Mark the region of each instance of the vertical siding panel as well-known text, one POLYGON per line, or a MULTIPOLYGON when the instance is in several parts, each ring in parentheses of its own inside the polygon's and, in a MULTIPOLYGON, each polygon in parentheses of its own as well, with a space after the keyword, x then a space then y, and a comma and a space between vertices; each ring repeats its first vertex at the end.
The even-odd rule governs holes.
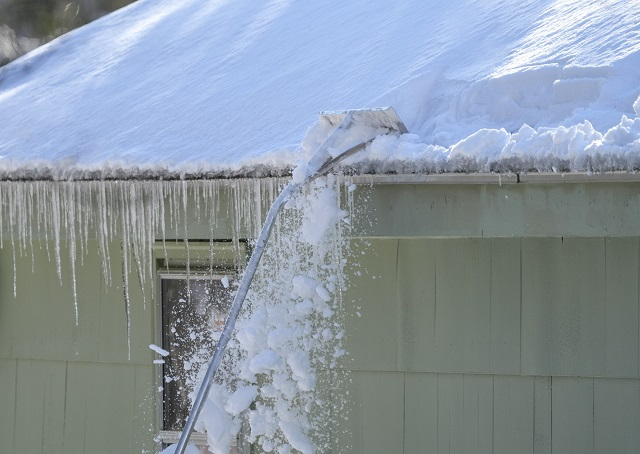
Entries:
POLYGON ((362 425, 363 453, 372 454, 403 453, 404 423, 404 373, 392 372, 368 372, 360 374, 360 382, 362 389, 362 425))
MULTIPOLYGON (((364 376, 370 372, 358 371, 352 371, 349 376, 350 379, 344 384, 344 390, 347 397, 347 401, 343 411, 345 416, 344 423, 344 427, 334 433, 334 448, 332 452, 341 452, 359 454, 364 454, 363 447, 363 433, 364 429, 363 424, 364 419, 363 412, 363 405, 364 401, 363 386, 364 376)), ((340 408, 341 404, 334 399, 333 404, 335 408, 340 408)))
POLYGON ((14 452, 14 442, 16 399, 17 384, 16 380, 17 366, 17 361, 12 359, 0 359, 0 388, 3 392, 0 392, 0 447, 8 452, 14 452))
POLYGON ((438 429, 438 378, 437 374, 417 373, 405 373, 405 416, 404 445, 405 453, 437 453, 438 429))
POLYGON ((65 401, 66 399, 66 362, 49 362, 43 365, 45 369, 44 375, 45 379, 44 403, 43 414, 44 419, 43 424, 43 452, 53 453, 57 452, 64 453, 63 438, 65 401))
POLYGON ((494 454, 533 454, 534 438, 534 377, 494 376, 494 454))
POLYGON ((521 294, 520 267, 520 239, 492 239, 491 278, 491 373, 507 375, 520 374, 520 325, 521 309, 520 298, 521 294))
POLYGON ((610 377, 618 377, 639 378, 638 314, 638 282, 639 270, 638 266, 639 258, 638 250, 639 246, 638 238, 606 238, 606 355, 605 376, 610 377))
POLYGON ((605 259, 605 238, 570 238, 565 240, 563 251, 567 259, 564 272, 568 289, 567 304, 563 311, 559 313, 563 327, 561 347, 562 357, 558 368, 567 375, 588 376, 603 376, 605 372, 606 341, 605 304, 606 300, 605 259), (563 365, 569 366, 566 370, 563 365))
POLYGON ((354 246, 353 252, 360 265, 360 275, 351 276, 350 292, 344 298, 347 314, 361 313, 359 317, 354 315, 346 318, 345 325, 348 336, 344 346, 350 353, 353 360, 350 364, 351 369, 374 370, 396 370, 397 347, 396 342, 399 337, 397 333, 396 274, 397 240, 371 240, 354 246))
POLYGON ((41 383, 38 369, 34 361, 26 360, 19 360, 17 364, 17 382, 15 424, 15 448, 16 452, 25 452, 34 453, 41 452, 43 448, 43 412, 44 388, 41 383))
MULTIPOLYGON (((593 378, 553 377, 552 382, 553 389, 552 400, 552 449, 554 453, 579 454, 594 453, 593 442, 594 425, 593 404, 593 378)), ((604 450, 595 452, 608 452, 604 450)))
POLYGON ((604 239, 600 238, 556 238, 552 239, 522 239, 522 257, 523 265, 522 336, 523 373, 529 375, 562 375, 583 376, 604 375, 605 363, 605 281, 604 239))
POLYGON ((132 402, 133 426, 136 430, 133 435, 134 441, 132 452, 154 452, 156 444, 153 440, 158 429, 156 422, 156 413, 158 406, 159 395, 154 392, 154 370, 153 366, 135 365, 135 374, 134 399, 132 402))
MULTIPOLYGON (((318 375, 318 398, 325 402, 331 401, 330 408, 325 410, 332 413, 331 425, 329 434, 323 434, 331 437, 330 453, 350 452, 357 453, 362 452, 360 432, 353 423, 361 420, 361 394, 357 394, 357 388, 354 384, 354 380, 357 380, 358 373, 341 370, 327 370, 318 375), (360 445, 354 446, 357 437, 360 445)), ((322 452, 323 448, 318 450, 322 452)))
POLYGON ((464 304, 465 322, 463 326, 465 337, 465 358, 464 372, 471 373, 488 373, 491 362, 491 271, 492 241, 484 239, 476 239, 472 240, 463 240, 463 247, 467 250, 469 255, 465 262, 463 280, 457 282, 458 287, 462 281, 466 290, 463 300, 464 304))
POLYGON ((17 365, 17 382, 15 426, 15 451, 20 452, 39 452, 62 453, 62 430, 64 426, 64 412, 66 368, 64 362, 29 360, 18 360, 17 365))
POLYGON ((398 251, 398 278, 397 282, 399 311, 399 342, 398 365, 401 370, 414 371, 432 371, 436 369, 435 358, 434 326, 435 322, 435 277, 436 241, 427 239, 414 240, 400 240, 398 251))
POLYGON ((534 454, 552 454, 552 429, 551 425, 552 417, 552 396, 551 377, 535 377, 534 382, 534 454))
POLYGON ((133 426, 134 416, 131 403, 135 398, 135 366, 131 365, 91 363, 69 363, 68 374, 67 419, 65 427, 65 447, 68 452, 90 452, 94 453, 121 452, 130 452, 135 443, 133 426))
POLYGON ((522 373, 529 375, 553 375, 555 360, 553 353, 554 344, 552 318, 554 301, 562 291, 560 274, 561 270, 560 257, 561 239, 522 238, 521 243, 522 277, 522 323, 521 327, 522 373))
MULTIPOLYGON (((13 296, 13 260, 10 245, 5 245, 5 249, 0 250, 0 358, 15 358, 14 349, 14 344, 16 335, 15 331, 25 324, 20 325, 20 312, 24 313, 25 309, 24 305, 18 303, 13 296)), ((0 219, 0 229, 2 227, 0 219)))
POLYGON ((450 372, 487 372, 491 363, 491 302, 490 297, 491 269, 489 265, 491 254, 491 241, 479 239, 463 239, 461 240, 445 240, 438 242, 436 265, 436 289, 435 334, 437 350, 436 361, 439 370, 450 372))
POLYGON ((464 452, 480 454, 484 453, 491 454, 493 449, 493 377, 486 375, 464 375, 464 390, 463 394, 464 398, 464 452))
POLYGON ((601 453, 637 454, 640 449, 640 381, 636 379, 595 379, 594 386, 594 452, 601 453))
POLYGON ((451 454, 464 453, 464 401, 463 374, 438 374, 437 385, 438 383, 438 403, 437 407, 438 417, 438 452, 451 454))

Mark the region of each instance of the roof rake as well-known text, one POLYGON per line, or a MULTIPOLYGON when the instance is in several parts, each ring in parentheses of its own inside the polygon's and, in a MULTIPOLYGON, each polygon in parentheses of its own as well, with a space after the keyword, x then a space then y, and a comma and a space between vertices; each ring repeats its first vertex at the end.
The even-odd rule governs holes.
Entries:
POLYGON ((183 454, 221 362, 226 347, 231 338, 237 319, 269 237, 278 213, 291 197, 311 181, 331 171, 340 162, 349 156, 363 149, 379 135, 408 133, 406 127, 391 107, 384 108, 358 109, 344 111, 324 112, 320 114, 321 122, 327 122, 334 128, 313 154, 306 165, 294 170, 294 177, 282 191, 273 203, 269 210, 234 299, 221 335, 216 345, 213 356, 203 379, 174 454, 183 454))

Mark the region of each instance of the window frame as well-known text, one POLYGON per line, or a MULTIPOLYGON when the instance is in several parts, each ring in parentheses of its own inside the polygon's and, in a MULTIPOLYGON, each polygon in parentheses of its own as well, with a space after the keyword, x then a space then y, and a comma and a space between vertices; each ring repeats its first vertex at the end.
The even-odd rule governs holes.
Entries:
MULTIPOLYGON (((248 252, 248 245, 243 240, 235 244, 228 241, 213 242, 214 260, 211 260, 210 241, 202 241, 176 242, 172 241, 171 244, 159 242, 154 248, 155 294, 155 344, 163 347, 165 328, 163 324, 163 306, 162 279, 209 280, 222 280, 225 276, 229 279, 230 283, 238 279, 247 260, 248 252)), ((164 391, 159 391, 160 387, 164 388, 164 364, 154 364, 155 389, 157 438, 164 447, 178 442, 182 432, 164 429, 164 391)), ((242 432, 232 445, 231 454, 249 453, 248 446, 242 439, 242 432)), ((206 433, 193 432, 190 438, 190 444, 194 444, 200 448, 206 448, 207 444, 206 433)))

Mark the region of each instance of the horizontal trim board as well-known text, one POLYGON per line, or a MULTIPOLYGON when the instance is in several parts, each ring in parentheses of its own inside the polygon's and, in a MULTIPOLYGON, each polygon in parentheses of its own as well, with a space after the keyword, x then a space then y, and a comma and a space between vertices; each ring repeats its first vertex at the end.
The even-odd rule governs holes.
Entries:
POLYGON ((405 174, 358 175, 343 177, 347 180, 357 184, 383 185, 390 184, 457 184, 461 185, 472 184, 495 184, 499 185, 525 183, 592 183, 623 182, 636 183, 640 182, 640 173, 621 172, 599 173, 577 172, 573 173, 548 172, 544 173, 513 173, 509 174, 477 173, 405 174))
POLYGON ((514 237, 603 237, 640 235, 640 194, 638 181, 613 181, 596 184, 574 181, 570 184, 502 184, 385 184, 361 186, 352 193, 351 237, 379 237, 398 238, 421 237, 443 238, 514 237))

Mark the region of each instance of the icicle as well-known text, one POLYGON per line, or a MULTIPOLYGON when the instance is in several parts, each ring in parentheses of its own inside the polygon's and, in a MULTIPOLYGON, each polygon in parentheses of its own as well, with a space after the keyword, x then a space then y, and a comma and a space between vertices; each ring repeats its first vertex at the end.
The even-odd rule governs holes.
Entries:
POLYGON ((143 262, 147 267, 147 274, 149 278, 151 295, 154 295, 155 283, 155 279, 153 279, 153 249, 155 242, 155 238, 157 230, 157 224, 156 209, 158 202, 156 198, 158 183, 155 182, 149 186, 150 192, 144 199, 148 201, 145 205, 145 215, 146 223, 144 243, 145 246, 143 250, 144 254, 143 262))
POLYGON ((234 181, 231 187, 231 191, 233 203, 233 208, 235 208, 232 226, 232 241, 234 253, 234 260, 237 265, 241 262, 241 257, 239 245, 239 236, 241 225, 241 221, 242 199, 240 195, 239 181, 234 181))
POLYGON ((85 182, 81 185, 76 185, 76 213, 78 213, 78 223, 80 227, 80 262, 82 267, 84 264, 84 257, 87 252, 88 245, 89 225, 92 220, 93 209, 86 210, 82 207, 89 207, 93 206, 93 186, 92 182, 85 182), (86 191, 82 189, 86 187, 86 191))
POLYGON ((143 304, 146 309, 146 299, 144 289, 145 276, 144 273, 146 269, 141 262, 142 254, 140 249, 142 245, 141 237, 141 233, 145 229, 140 224, 138 213, 144 214, 144 209, 140 206, 142 201, 137 191, 136 181, 128 184, 128 191, 125 191, 126 196, 129 197, 128 205, 129 229, 129 235, 131 235, 132 242, 128 243, 132 250, 135 264, 136 273, 143 297, 143 304))
POLYGON ((28 195, 26 201, 26 205, 27 219, 25 220, 28 224, 28 240, 31 258, 31 268, 32 274, 35 270, 35 258, 33 246, 33 230, 32 221, 34 210, 34 200, 33 196, 34 190, 34 184, 30 182, 28 188, 28 195))
POLYGON ((128 356, 128 360, 131 360, 131 315, 129 294, 128 273, 128 253, 129 255, 128 247, 125 246, 124 240, 121 244, 122 266, 123 291, 123 295, 125 303, 125 307, 127 328, 127 338, 128 356))
POLYGON ((50 205, 49 207, 51 193, 52 189, 48 188, 46 182, 40 182, 38 189, 38 199, 40 200, 39 204, 40 208, 38 212, 42 214, 42 225, 40 226, 41 232, 44 231, 45 241, 45 245, 48 261, 51 262, 51 254, 49 236, 49 230, 51 225, 50 218, 50 205))
POLYGON ((73 297, 76 327, 78 324, 78 309, 77 290, 76 267, 76 246, 77 242, 76 233, 76 219, 74 195, 75 195, 73 182, 68 182, 63 184, 63 203, 66 208, 66 222, 67 244, 70 259, 73 297))
POLYGON ((54 248, 56 263, 58 278, 61 285, 62 285, 62 273, 60 251, 61 231, 60 214, 59 185, 53 185, 52 188, 51 209, 52 215, 54 242, 54 248))
POLYGON ((6 182, 0 182, 0 249, 4 249, 4 242, 3 231, 5 227, 5 221, 6 215, 5 211, 8 204, 5 199, 5 193, 6 193, 5 189, 6 182))
POLYGON ((14 234, 15 210, 15 201, 13 191, 9 191, 9 198, 8 202, 9 206, 9 227, 10 239, 12 248, 13 262, 13 290, 14 298, 18 297, 17 296, 17 273, 16 254, 14 234))
POLYGON ((111 276, 110 263, 109 244, 110 240, 109 235, 109 216, 106 198, 106 189, 104 181, 100 181, 98 185, 97 204, 97 240, 99 253, 101 258, 103 279, 107 286, 111 286, 111 276))
POLYGON ((191 278, 190 273, 190 253, 189 246, 188 223, 188 195, 186 183, 186 180, 182 180, 181 188, 182 192, 183 212, 183 224, 184 230, 183 235, 185 248, 186 258, 186 269, 187 277, 186 281, 187 289, 187 301, 190 306, 191 302, 191 298, 190 283, 191 278))
POLYGON ((17 223, 17 228, 20 256, 25 258, 26 254, 26 215, 25 211, 26 207, 25 196, 25 184, 15 185, 16 191, 16 197, 13 202, 18 204, 17 217, 16 221, 17 223))
POLYGON ((125 306, 127 327, 127 335, 128 357, 129 361, 131 358, 131 313, 130 306, 129 283, 129 237, 130 227, 127 216, 127 199, 121 186, 118 191, 120 203, 121 233, 122 237, 121 244, 122 268, 123 294, 125 302, 125 306))
POLYGON ((168 266, 168 255, 166 245, 166 234, 165 221, 166 217, 165 210, 165 200, 166 194, 164 189, 166 185, 162 184, 158 186, 158 193, 155 198, 159 203, 158 209, 159 211, 157 215, 158 221, 160 223, 161 229, 162 241, 165 264, 165 266, 168 266))

